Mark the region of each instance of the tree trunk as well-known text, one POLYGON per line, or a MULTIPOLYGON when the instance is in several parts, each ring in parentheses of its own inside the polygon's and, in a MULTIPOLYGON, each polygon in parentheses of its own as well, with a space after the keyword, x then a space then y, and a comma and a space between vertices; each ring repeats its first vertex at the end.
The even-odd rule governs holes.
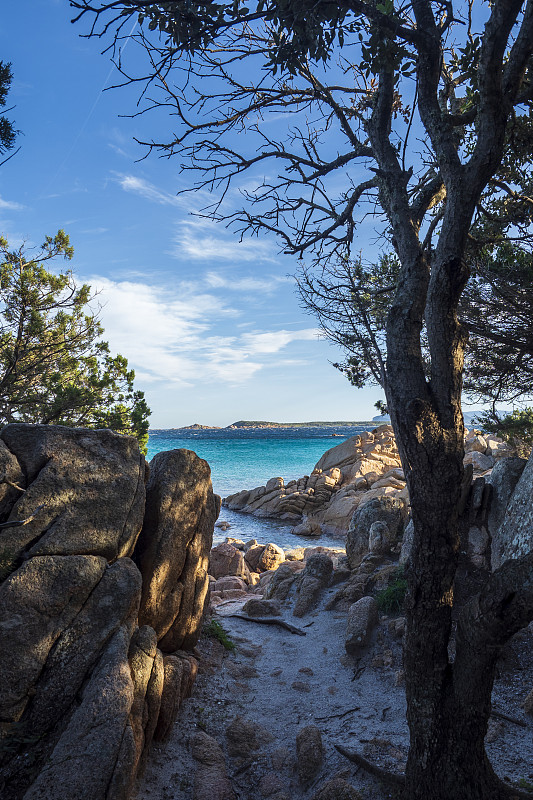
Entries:
POLYGON ((406 772, 405 797, 409 800, 503 800, 514 795, 496 776, 485 753, 484 742, 490 715, 495 663, 503 643, 533 617, 533 555, 519 562, 509 562, 490 578, 486 587, 460 614, 454 659, 452 655, 455 621, 452 617, 454 590, 460 547, 458 512, 463 477, 464 429, 460 407, 462 356, 459 325, 451 317, 434 328, 441 341, 434 341, 434 353, 453 342, 446 365, 434 379, 425 381, 421 360, 417 371, 415 356, 407 354, 405 344, 414 319, 405 313, 389 317, 388 341, 389 353, 399 366, 388 371, 388 402, 409 489, 414 529, 412 552, 408 564, 407 628, 404 658, 410 747, 406 772))
MULTIPOLYGON (((462 429, 459 437, 437 425, 436 415, 430 413, 419 417, 417 426, 418 436, 407 433, 405 415, 399 425, 400 435, 407 436, 404 447, 408 454, 410 495, 415 533, 408 571, 407 630, 404 658, 406 680, 407 716, 410 732, 410 748, 406 772, 406 799, 415 800, 500 800, 509 795, 494 773, 485 753, 484 741, 491 709, 490 700, 497 652, 481 662, 469 648, 458 647, 456 662, 452 661, 450 648, 453 632, 454 581, 459 553, 458 507, 463 473, 462 429), (455 439, 455 448, 449 445, 455 439)), ((478 636, 477 646, 483 651, 483 644, 478 636)))

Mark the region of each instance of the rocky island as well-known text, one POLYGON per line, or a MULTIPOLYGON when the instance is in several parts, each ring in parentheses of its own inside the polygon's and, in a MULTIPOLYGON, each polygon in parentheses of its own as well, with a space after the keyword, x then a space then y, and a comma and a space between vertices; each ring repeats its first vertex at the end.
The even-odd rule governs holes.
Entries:
POLYGON ((174 429, 177 430, 227 430, 280 429, 317 428, 354 427, 366 426, 371 428, 378 423, 371 421, 320 421, 285 423, 262 421, 253 421, 239 420, 223 428, 195 423, 191 425, 174 429))

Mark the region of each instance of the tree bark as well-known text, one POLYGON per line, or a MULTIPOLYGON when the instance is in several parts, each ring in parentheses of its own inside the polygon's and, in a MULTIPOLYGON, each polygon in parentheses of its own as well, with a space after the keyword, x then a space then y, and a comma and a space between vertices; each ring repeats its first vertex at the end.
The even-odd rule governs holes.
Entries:
MULTIPOLYGON (((424 377, 421 364, 406 347, 419 324, 414 313, 407 313, 403 294, 401 313, 391 313, 387 334, 389 359, 394 361, 394 368, 388 368, 388 402, 410 493, 414 532, 413 546, 408 569, 407 631, 404 658, 406 679, 407 715, 411 742, 406 771, 405 797, 409 800, 502 800, 514 795, 495 774, 486 755, 484 742, 491 710, 491 697, 496 659, 503 643, 533 617, 533 556, 503 566, 462 613, 457 634, 455 662, 452 658, 454 586, 460 548, 458 516, 463 476, 464 430, 460 406, 463 338, 454 310, 465 277, 453 254, 451 260, 432 264, 432 276, 427 292, 426 319, 432 354, 432 371, 429 381, 424 377), (431 305, 437 310, 432 319, 431 305)), ((416 281, 410 286, 411 312, 416 308, 416 281)), ((419 291, 426 291, 422 282, 418 282, 419 291)))

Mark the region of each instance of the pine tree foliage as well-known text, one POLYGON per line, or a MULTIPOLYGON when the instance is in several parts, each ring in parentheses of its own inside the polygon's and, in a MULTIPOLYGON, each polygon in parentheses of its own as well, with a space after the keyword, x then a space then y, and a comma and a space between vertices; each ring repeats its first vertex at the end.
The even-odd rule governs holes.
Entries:
POLYGON ((77 286, 71 271, 50 271, 48 264, 58 259, 72 260, 73 251, 67 235, 61 229, 54 237, 48 236, 41 247, 30 251, 24 246, 11 250, 6 238, 0 238, 0 405, 0 423, 25 422, 112 429, 118 432, 136 436, 144 453, 147 445, 149 411, 143 393, 134 389, 134 373, 123 356, 111 354, 108 343, 102 339, 103 329, 96 314, 88 306, 93 297, 89 285, 77 286))
MULTIPOLYGON (((8 119, 5 115, 0 115, 0 157, 13 149, 18 131, 14 128, 14 123, 8 119)), ((5 108, 6 104, 7 96, 11 86, 13 76, 10 63, 0 61, 0 109, 5 108)))

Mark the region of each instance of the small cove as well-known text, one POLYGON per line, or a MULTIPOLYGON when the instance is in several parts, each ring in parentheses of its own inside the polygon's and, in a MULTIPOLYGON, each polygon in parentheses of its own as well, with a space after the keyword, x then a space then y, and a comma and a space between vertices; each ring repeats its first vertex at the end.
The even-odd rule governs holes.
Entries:
MULTIPOLYGON (((281 476, 286 482, 309 474, 323 453, 348 438, 373 427, 372 423, 365 422, 358 425, 327 428, 212 429, 195 431, 180 429, 150 430, 148 457, 149 461, 157 452, 182 448, 193 450, 210 464, 214 491, 223 497, 245 489, 251 489, 265 484, 272 477, 281 476)), ((219 518, 230 523, 231 528, 225 531, 215 527, 214 543, 219 543, 229 536, 246 541, 253 538, 261 542, 272 542, 285 549, 318 545, 342 548, 344 540, 323 536, 315 538, 297 536, 291 533, 292 526, 279 521, 261 518, 223 508, 219 518)))

